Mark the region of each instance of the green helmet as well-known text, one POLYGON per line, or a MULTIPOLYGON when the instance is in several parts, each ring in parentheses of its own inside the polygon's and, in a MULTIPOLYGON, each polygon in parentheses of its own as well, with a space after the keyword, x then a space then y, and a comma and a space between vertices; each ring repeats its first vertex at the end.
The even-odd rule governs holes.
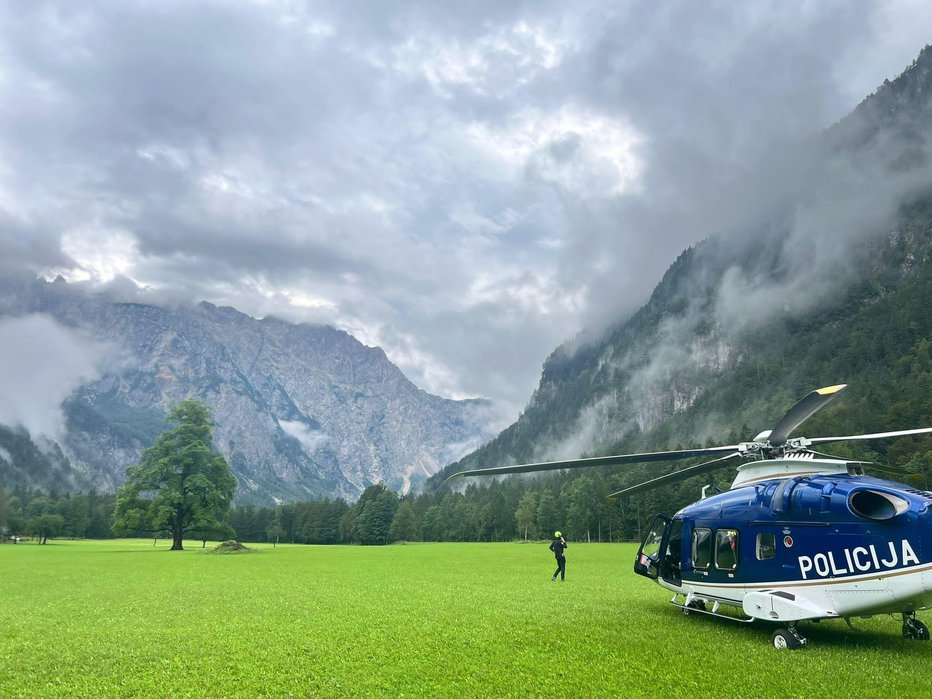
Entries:
POLYGON ((560 531, 556 531, 554 535, 557 539, 558 538, 562 537, 562 533, 560 531))

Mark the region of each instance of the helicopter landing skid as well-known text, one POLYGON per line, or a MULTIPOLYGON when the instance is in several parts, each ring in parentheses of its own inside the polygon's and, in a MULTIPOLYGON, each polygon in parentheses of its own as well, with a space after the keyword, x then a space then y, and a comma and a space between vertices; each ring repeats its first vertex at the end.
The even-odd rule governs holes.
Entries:
POLYGON ((683 610, 684 616, 694 612, 742 623, 750 623, 756 620, 752 617, 748 617, 744 616, 740 617, 719 613, 720 606, 725 605, 741 609, 736 603, 730 600, 719 599, 712 597, 694 597, 690 594, 676 593, 669 603, 683 610), (684 602, 678 602, 677 599, 682 596, 686 596, 684 602), (712 604, 712 608, 708 610, 707 605, 710 601, 712 604))

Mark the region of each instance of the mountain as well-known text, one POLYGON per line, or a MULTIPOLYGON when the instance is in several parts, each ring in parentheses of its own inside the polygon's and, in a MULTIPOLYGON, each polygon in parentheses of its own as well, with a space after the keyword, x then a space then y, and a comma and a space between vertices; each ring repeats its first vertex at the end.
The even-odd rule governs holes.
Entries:
MULTIPOLYGON (((272 318, 257 320, 231 308, 202 303, 195 307, 166 307, 117 301, 111 293, 95 293, 59 279, 50 283, 26 274, 0 275, 0 322, 32 339, 36 353, 71 348, 36 361, 37 371, 54 371, 83 353, 93 358, 94 371, 83 365, 81 377, 62 375, 76 385, 62 404, 63 423, 54 441, 12 425, 0 426, 0 486, 21 483, 65 488, 90 486, 111 491, 122 482, 124 472, 163 429, 168 407, 187 397, 197 397, 212 408, 215 424, 215 444, 228 460, 239 481, 237 501, 262 503, 325 496, 357 497, 369 484, 381 481, 404 491, 491 436, 485 430, 491 406, 484 400, 449 401, 417 389, 378 347, 366 347, 348 334, 330 327, 288 323, 272 318)), ((24 411, 32 396, 20 395, 24 411)))
MULTIPOLYGON (((788 152, 773 155, 735 203, 753 211, 740 228, 714 235, 683 252, 667 271, 643 308, 597 336, 583 335, 556 349, 544 364, 540 384, 519 420, 496 438, 431 480, 433 484, 454 471, 523 462, 751 439, 768 427, 797 399, 817 387, 845 382, 851 385, 845 396, 806 424, 806 434, 870 431, 932 425, 932 378, 929 351, 932 332, 932 49, 928 46, 901 76, 885 83, 840 122, 788 152)), ((891 450, 889 458, 924 468, 923 452, 915 446, 891 450)), ((638 468, 617 474, 617 487, 636 481, 644 473, 638 468)))

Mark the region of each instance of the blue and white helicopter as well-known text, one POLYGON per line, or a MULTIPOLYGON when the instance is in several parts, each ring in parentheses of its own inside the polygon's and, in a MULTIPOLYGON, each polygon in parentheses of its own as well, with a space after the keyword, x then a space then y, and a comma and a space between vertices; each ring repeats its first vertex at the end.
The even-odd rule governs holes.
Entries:
MULTIPOLYGON (((813 445, 856 440, 877 440, 932 432, 931 428, 838 437, 789 438, 794 430, 847 386, 843 384, 815 390, 792 407, 774 427, 748 442, 727 446, 589 458, 472 470, 453 474, 450 479, 594 466, 678 460, 705 455, 725 455, 633 486, 608 496, 610 501, 655 487, 710 472, 737 458, 744 460, 729 491, 707 497, 703 487, 702 498, 669 517, 658 513, 638 551, 633 570, 675 593, 670 601, 686 614, 696 612, 743 622, 764 621, 778 625, 771 635, 774 647, 793 649, 808 643, 797 628, 797 622, 839 618, 868 617, 880 614, 901 615, 903 638, 928 641, 931 633, 915 614, 932 606, 932 492, 864 475, 865 462, 845 461, 811 450, 813 445)), ((899 468, 867 464, 873 470, 907 480, 915 475, 899 468)))

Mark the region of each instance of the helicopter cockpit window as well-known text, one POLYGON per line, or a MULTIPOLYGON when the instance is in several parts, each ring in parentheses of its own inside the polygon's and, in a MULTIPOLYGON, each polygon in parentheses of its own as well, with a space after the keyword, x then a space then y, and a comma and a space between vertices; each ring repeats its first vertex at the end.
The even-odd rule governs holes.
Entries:
POLYGON ((772 533, 758 533, 756 540, 756 558, 759 560, 768 560, 774 558, 776 551, 775 535, 772 533))
POLYGON ((716 530, 715 551, 715 568, 722 570, 734 570, 737 568, 738 542, 738 532, 734 529, 720 529, 716 530))
POLYGON ((693 530, 692 543, 692 560, 694 569, 708 569, 711 563, 712 555, 712 533, 710 529, 704 528, 696 528, 693 530))
POLYGON ((642 548, 642 553, 655 561, 659 560, 659 550, 663 536, 665 532, 667 521, 657 521, 645 538, 642 548))

